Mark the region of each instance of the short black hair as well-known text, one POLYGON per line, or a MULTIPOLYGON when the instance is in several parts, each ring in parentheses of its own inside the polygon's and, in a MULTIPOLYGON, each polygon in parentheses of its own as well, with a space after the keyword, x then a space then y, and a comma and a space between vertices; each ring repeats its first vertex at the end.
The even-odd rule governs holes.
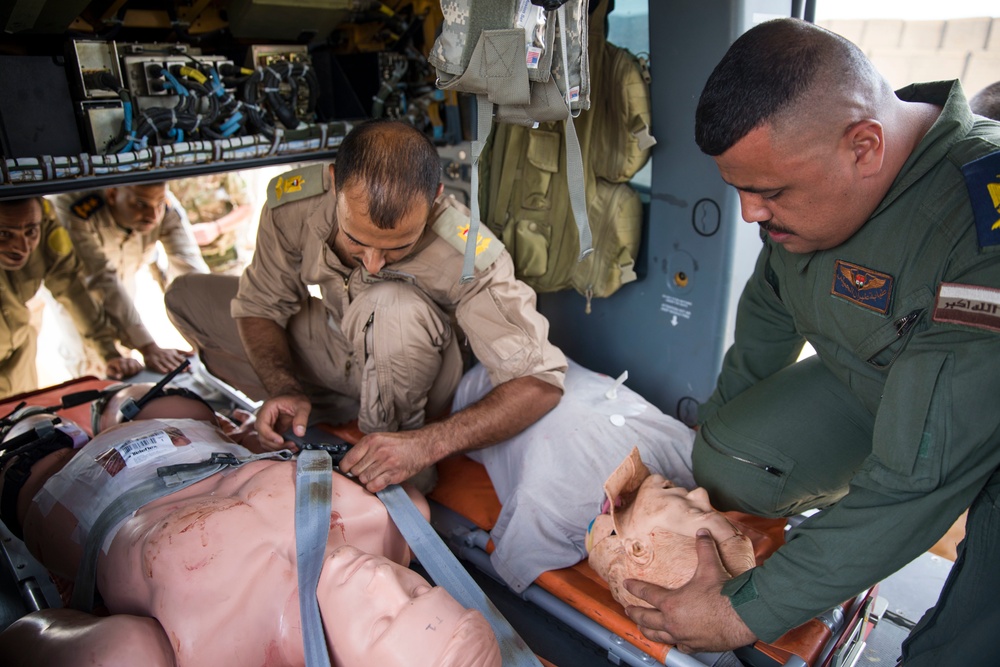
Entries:
POLYGON ((969 100, 969 106, 974 113, 994 120, 1000 121, 1000 80, 984 88, 969 100))
POLYGON ((703 90, 696 110, 695 127, 695 140, 701 150, 711 156, 721 155, 750 132, 791 107, 814 83, 819 72, 830 66, 846 70, 844 76, 872 69, 863 53, 846 39, 806 22, 796 19, 777 19, 754 26, 735 41, 712 72, 703 90))
POLYGON ((433 144, 425 135, 407 123, 393 120, 379 119, 360 124, 348 133, 338 150, 334 172, 337 189, 341 190, 353 182, 363 183, 368 195, 369 216, 374 224, 381 229, 393 229, 406 211, 410 208, 415 197, 423 197, 429 206, 433 204, 441 179, 441 161, 433 144))

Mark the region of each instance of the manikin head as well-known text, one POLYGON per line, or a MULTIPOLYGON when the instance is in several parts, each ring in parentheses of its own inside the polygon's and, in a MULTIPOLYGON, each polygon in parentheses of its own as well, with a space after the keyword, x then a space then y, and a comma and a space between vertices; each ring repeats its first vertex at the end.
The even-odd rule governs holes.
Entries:
POLYGON ((440 180, 440 159, 432 143, 420 132, 405 122, 380 120, 367 122, 356 127, 345 138, 338 150, 336 165, 330 168, 335 185, 336 207, 336 231, 331 243, 338 258, 348 266, 364 266, 369 273, 378 273, 385 265, 394 263, 408 256, 422 237, 435 199, 443 190, 440 180))
POLYGON ((166 183, 160 182, 109 188, 104 191, 109 208, 116 223, 123 229, 142 233, 149 232, 162 222, 165 216, 168 201, 166 183))
POLYGON ((623 605, 649 606, 630 594, 623 586, 625 579, 637 579, 673 589, 687 583, 693 576, 698 564, 695 540, 698 529, 707 529, 717 544, 724 567, 734 576, 754 566, 754 555, 751 542, 722 514, 712 508, 705 490, 700 488, 690 491, 674 486, 661 475, 652 474, 641 460, 638 449, 634 449, 605 482, 606 499, 603 512, 592 522, 587 539, 590 566, 609 583, 613 597, 623 605))
POLYGON ((327 555, 317 591, 328 643, 334 663, 346 667, 377 665, 381 667, 412 667, 421 665, 447 667, 471 666, 498 667, 501 663, 499 647, 489 624, 479 611, 465 609, 443 588, 430 586, 419 574, 386 558, 362 552, 353 546, 344 545, 327 555))

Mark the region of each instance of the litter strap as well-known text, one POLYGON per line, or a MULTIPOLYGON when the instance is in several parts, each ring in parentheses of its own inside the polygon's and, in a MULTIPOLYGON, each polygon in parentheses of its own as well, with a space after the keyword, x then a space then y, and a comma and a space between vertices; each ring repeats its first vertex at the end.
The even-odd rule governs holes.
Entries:
POLYGON ((376 494, 383 502, 388 512, 418 560, 435 582, 443 587, 464 607, 478 610, 485 616, 498 640, 504 667, 541 667, 539 661, 449 549, 415 506, 403 488, 398 485, 391 485, 376 494))
POLYGON ((332 501, 332 458, 325 450, 301 450, 298 456, 296 477, 295 533, 300 612, 306 667, 330 667, 330 661, 317 596, 317 588, 324 561, 325 549, 327 545, 332 501))

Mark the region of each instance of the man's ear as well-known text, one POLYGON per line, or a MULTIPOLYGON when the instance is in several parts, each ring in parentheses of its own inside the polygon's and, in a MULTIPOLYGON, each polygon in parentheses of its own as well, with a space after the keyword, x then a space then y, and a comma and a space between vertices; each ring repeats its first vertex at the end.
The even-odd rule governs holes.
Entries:
POLYGON ((845 138, 854 156, 855 164, 861 176, 866 178, 876 175, 881 169, 885 155, 884 131, 881 123, 873 119, 867 119, 857 122, 850 126, 845 134, 845 138))
POLYGON ((444 188, 443 182, 439 183, 435 197, 435 199, 439 198, 443 194, 444 188))
POLYGON ((119 190, 117 187, 113 187, 105 189, 105 198, 107 202, 110 206, 114 206, 116 203, 119 190))

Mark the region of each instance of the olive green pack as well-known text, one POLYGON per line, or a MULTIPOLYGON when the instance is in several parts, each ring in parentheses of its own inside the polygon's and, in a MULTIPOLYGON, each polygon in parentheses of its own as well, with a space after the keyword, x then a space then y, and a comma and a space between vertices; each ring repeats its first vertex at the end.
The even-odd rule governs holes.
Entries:
POLYGON ((481 158, 480 196, 484 223, 502 240, 513 257, 518 277, 541 293, 573 288, 585 296, 589 313, 592 297, 605 297, 637 278, 634 269, 641 234, 642 206, 638 195, 627 183, 646 162, 654 140, 649 133, 650 99, 647 68, 632 53, 608 42, 604 35, 604 1, 590 17, 591 107, 580 115, 575 123, 582 150, 588 212, 594 251, 579 262, 579 235, 570 209, 563 142, 565 138, 563 123, 540 123, 534 128, 504 124, 496 125, 481 158))

